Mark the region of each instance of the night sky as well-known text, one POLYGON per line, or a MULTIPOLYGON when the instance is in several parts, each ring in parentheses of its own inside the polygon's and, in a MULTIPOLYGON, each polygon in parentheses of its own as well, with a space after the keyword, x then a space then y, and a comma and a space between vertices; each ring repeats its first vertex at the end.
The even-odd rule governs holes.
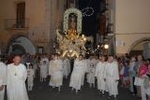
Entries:
POLYGON ((99 26, 99 16, 103 7, 102 5, 104 0, 79 0, 79 4, 77 5, 79 5, 79 9, 82 10, 84 8, 88 7, 92 7, 94 10, 94 14, 91 16, 89 16, 83 17, 83 28, 82 33, 88 36, 93 35, 94 36, 97 32, 98 34, 99 26))

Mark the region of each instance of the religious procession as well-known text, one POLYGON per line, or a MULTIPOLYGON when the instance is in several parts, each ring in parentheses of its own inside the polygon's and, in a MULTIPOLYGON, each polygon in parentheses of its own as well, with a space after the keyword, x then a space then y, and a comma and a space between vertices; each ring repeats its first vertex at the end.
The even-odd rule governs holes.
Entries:
POLYGON ((150 0, 0 0, 0 100, 150 100, 150 25, 150 10, 150 0))
POLYGON ((115 57, 111 55, 107 56, 103 55, 91 55, 87 58, 80 54, 78 57, 73 60, 66 57, 63 58, 58 54, 55 53, 50 56, 46 55, 47 54, 34 56, 27 54, 22 56, 20 55, 14 55, 11 61, 0 62, 1 80, 0 94, 1 99, 0 100, 4 100, 5 86, 7 93, 7 100, 29 100, 27 91, 29 92, 33 91, 35 87, 33 81, 38 80, 41 82, 48 82, 49 87, 53 89, 57 89, 58 92, 60 92, 63 85, 63 80, 70 80, 68 87, 70 87, 70 92, 72 92, 76 95, 80 94, 80 92, 84 88, 84 84, 88 84, 89 88, 94 88, 98 90, 101 96, 105 96, 110 100, 114 99, 116 100, 118 95, 119 95, 118 90, 119 87, 128 88, 132 95, 136 95, 143 98, 141 100, 147 100, 147 95, 149 99, 150 97, 150 64, 149 60, 144 60, 141 55, 135 57, 131 57, 127 55, 123 57, 115 57))

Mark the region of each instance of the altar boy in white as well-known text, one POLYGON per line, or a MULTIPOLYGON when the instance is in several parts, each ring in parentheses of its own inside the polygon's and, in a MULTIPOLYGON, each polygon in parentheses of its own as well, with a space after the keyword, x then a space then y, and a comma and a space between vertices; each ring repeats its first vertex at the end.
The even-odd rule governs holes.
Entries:
POLYGON ((34 78, 34 71, 33 66, 34 65, 30 64, 28 70, 27 68, 27 72, 28 80, 27 78, 28 87, 28 91, 32 91, 34 78))
POLYGON ((90 56, 90 58, 88 62, 87 61, 88 66, 87 64, 88 68, 87 81, 89 84, 91 88, 92 86, 95 87, 95 71, 97 63, 96 58, 95 60, 94 56, 90 56))
POLYGON ((98 90, 100 90, 100 94, 101 92, 104 96, 105 88, 105 84, 106 86, 105 82, 104 78, 105 79, 104 75, 106 63, 105 61, 105 57, 104 56, 100 56, 99 59, 100 61, 98 63, 96 67, 95 76, 97 78, 97 82, 98 90))
POLYGON ((53 88, 58 87, 58 91, 60 91, 60 87, 62 86, 63 80, 63 74, 62 69, 63 71, 63 66, 62 59, 61 61, 58 54, 55 54, 54 60, 51 60, 49 64, 49 69, 50 81, 49 85, 53 87, 53 88))
POLYGON ((67 58, 63 58, 63 74, 66 79, 67 79, 70 73, 70 60, 67 58))
POLYGON ((23 64, 19 63, 21 62, 21 56, 19 55, 15 55, 13 59, 13 61, 14 63, 8 65, 7 68, 7 96, 8 100, 28 100, 28 97, 25 84, 25 81, 27 77, 27 72, 26 68, 23 64))
POLYGON ((47 62, 43 60, 44 61, 40 61, 40 66, 39 64, 40 70, 40 80, 41 82, 46 81, 48 71, 47 68, 47 62))
POLYGON ((70 84, 69 86, 73 88, 71 89, 74 90, 75 89, 77 94, 78 90, 82 89, 81 88, 82 85, 83 87, 84 82, 84 78, 86 70, 87 64, 87 60, 86 62, 83 58, 83 55, 79 55, 79 57, 75 60, 74 65, 73 71, 71 75, 70 84))
POLYGON ((6 83, 6 65, 4 63, 0 61, 0 100, 4 100, 5 87, 6 83))
POLYGON ((118 63, 115 61, 113 56, 109 56, 108 59, 107 63, 106 61, 105 74, 104 75, 106 76, 104 76, 106 80, 106 87, 108 91, 109 95, 109 97, 112 96, 114 96, 115 100, 116 100, 116 96, 118 95, 118 86, 119 74, 118 67, 118 63))

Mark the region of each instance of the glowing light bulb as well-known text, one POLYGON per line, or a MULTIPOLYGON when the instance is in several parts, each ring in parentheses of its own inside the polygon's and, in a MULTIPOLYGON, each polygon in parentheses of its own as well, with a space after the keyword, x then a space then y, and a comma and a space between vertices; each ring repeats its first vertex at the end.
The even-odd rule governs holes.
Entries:
POLYGON ((109 47, 108 43, 107 45, 106 43, 104 46, 105 49, 108 49, 109 47))

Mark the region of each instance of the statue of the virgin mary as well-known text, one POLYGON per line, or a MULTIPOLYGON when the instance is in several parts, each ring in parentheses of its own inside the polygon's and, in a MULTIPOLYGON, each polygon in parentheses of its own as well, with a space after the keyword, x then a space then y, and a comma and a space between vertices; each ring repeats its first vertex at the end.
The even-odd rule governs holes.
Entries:
POLYGON ((77 37, 77 30, 76 29, 77 19, 75 15, 76 14, 72 14, 70 17, 69 21, 70 25, 69 23, 69 29, 67 34, 67 38, 70 39, 72 40, 70 41, 74 41, 77 37))

